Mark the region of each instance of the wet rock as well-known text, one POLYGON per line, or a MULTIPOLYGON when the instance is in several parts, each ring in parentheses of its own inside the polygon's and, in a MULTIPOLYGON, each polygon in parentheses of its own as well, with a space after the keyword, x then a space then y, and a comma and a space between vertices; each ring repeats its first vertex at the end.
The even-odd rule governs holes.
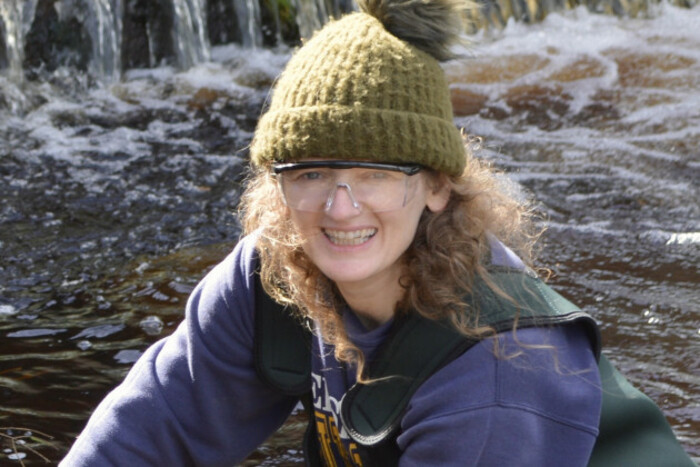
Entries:
POLYGON ((223 91, 207 88, 201 88, 196 91, 188 101, 188 107, 193 110, 203 110, 213 105, 213 103, 220 99, 225 97, 225 93, 223 91))
POLYGON ((213 45, 227 44, 233 42, 241 43, 242 39, 241 32, 238 25, 238 21, 233 2, 222 0, 210 0, 206 2, 207 24, 209 42, 213 45))
POLYGON ((147 68, 174 62, 175 54, 173 47, 171 34, 173 23, 173 3, 165 0, 129 0, 124 2, 124 8, 121 57, 123 69, 140 68, 147 68))
POLYGON ((465 89, 452 87, 450 91, 451 95, 451 100, 453 108, 453 112, 455 116, 465 116, 477 114, 483 109, 489 97, 465 89))
POLYGON ((503 98, 511 110, 511 117, 520 118, 525 124, 535 126, 543 130, 551 131, 563 127, 562 116, 567 114, 572 97, 557 86, 524 85, 510 87, 503 98))
POLYGON ((87 70, 88 65, 92 51, 92 42, 87 32, 81 23, 73 17, 62 22, 59 18, 56 7, 58 0, 39 0, 36 9, 34 20, 26 38, 24 67, 28 69, 39 68, 51 71, 63 66, 73 67, 79 70, 87 70))
POLYGON ((92 344, 90 341, 86 340, 80 340, 76 345, 79 349, 85 351, 91 349, 93 345, 92 344))

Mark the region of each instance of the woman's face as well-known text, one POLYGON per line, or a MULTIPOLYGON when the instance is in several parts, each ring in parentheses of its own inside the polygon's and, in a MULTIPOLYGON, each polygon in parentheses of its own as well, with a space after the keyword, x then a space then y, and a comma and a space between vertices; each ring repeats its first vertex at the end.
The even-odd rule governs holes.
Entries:
MULTIPOLYGON (((347 189, 342 187, 337 188, 331 206, 319 212, 310 212, 289 208, 291 219, 296 228, 305 237, 304 251, 317 267, 342 290, 346 287, 398 282, 401 272, 400 258, 414 238, 420 217, 426 207, 432 211, 443 210, 449 198, 449 188, 445 185, 434 188, 427 175, 421 172, 411 177, 408 201, 404 206, 389 211, 375 212, 363 205, 359 209, 353 205, 353 201, 347 189)), ((341 183, 345 179, 352 179, 354 172, 363 169, 352 169, 338 170, 341 183)))

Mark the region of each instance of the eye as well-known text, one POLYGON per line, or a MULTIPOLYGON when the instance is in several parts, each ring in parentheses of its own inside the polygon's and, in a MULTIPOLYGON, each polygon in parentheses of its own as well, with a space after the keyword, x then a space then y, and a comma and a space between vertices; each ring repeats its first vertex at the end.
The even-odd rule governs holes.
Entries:
POLYGON ((293 180, 296 181, 302 182, 311 181, 315 181, 324 180, 327 175, 324 171, 320 170, 314 170, 311 169, 307 170, 299 171, 293 175, 293 180))
POLYGON ((301 173, 301 178, 308 180, 317 180, 321 178, 322 174, 319 172, 310 171, 302 174, 301 173))
POLYGON ((402 173, 385 170, 369 170, 361 175, 361 179, 362 178, 366 180, 378 181, 389 180, 393 180, 401 178, 402 173))

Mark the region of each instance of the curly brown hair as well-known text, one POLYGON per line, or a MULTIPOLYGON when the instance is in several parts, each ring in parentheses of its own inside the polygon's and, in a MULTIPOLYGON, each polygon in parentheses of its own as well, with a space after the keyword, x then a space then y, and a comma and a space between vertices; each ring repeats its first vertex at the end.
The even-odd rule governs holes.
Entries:
MULTIPOLYGON (((402 257, 403 271, 400 282, 406 293, 397 306, 396 313, 416 312, 429 319, 448 319, 465 335, 480 336, 492 332, 491 328, 478 325, 478 310, 470 308, 464 299, 472 290, 475 277, 479 276, 500 293, 490 280, 487 268, 490 261, 489 236, 494 236, 514 250, 526 264, 531 265, 534 258, 533 247, 541 232, 537 229, 530 203, 519 198, 506 178, 481 159, 473 156, 472 143, 465 145, 466 168, 460 177, 451 177, 427 170, 429 184, 447 183, 451 191, 448 203, 444 210, 437 212, 424 209, 413 241, 402 257)), ((262 282, 267 294, 280 303, 293 306, 300 319, 316 323, 325 341, 334 346, 337 360, 356 365, 358 381, 367 382, 363 374, 365 359, 360 350, 349 340, 342 321, 342 311, 346 306, 336 286, 315 266, 302 249, 303 240, 292 224, 279 189, 269 167, 254 168, 241 202, 244 233, 249 234, 257 230, 262 282)))

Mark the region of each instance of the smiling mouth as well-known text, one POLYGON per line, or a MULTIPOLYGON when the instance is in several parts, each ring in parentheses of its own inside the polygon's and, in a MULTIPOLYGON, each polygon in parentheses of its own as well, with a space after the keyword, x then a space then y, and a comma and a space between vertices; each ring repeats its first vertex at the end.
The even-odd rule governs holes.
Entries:
POLYGON ((367 241, 377 233, 377 228, 369 228, 368 229, 364 229, 352 231, 344 231, 324 229, 323 233, 334 245, 351 246, 359 245, 367 241))

